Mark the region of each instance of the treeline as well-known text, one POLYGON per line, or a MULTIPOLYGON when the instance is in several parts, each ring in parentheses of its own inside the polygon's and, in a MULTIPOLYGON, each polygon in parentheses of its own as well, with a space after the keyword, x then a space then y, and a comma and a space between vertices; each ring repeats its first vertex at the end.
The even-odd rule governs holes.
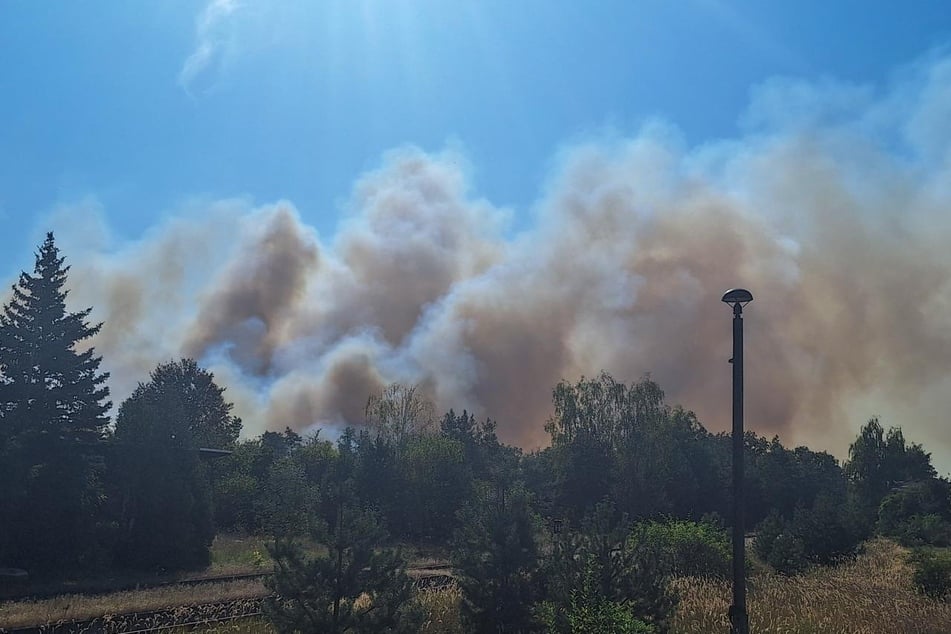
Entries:
MULTIPOLYGON (((463 613, 474 631, 514 631, 542 626, 552 631, 664 631, 676 600, 664 580, 674 574, 728 574, 731 506, 731 445, 729 435, 708 432, 691 411, 666 404, 661 387, 648 377, 628 385, 605 374, 555 386, 547 449, 527 453, 498 441, 495 422, 463 411, 439 413, 413 386, 392 385, 367 401, 365 425, 344 431, 336 438, 304 437, 289 429, 238 442, 241 424, 212 375, 189 359, 160 364, 118 408, 115 422, 100 358, 85 343, 100 327, 86 323, 90 310, 70 314, 65 305, 67 268, 50 234, 38 251, 34 273, 21 275, 0 319, 0 564, 38 572, 119 567, 158 570, 207 566, 210 546, 217 531, 238 531, 274 537, 275 587, 282 599, 269 607, 273 621, 284 629, 310 631, 401 631, 419 619, 397 543, 429 543, 448 547, 464 593, 463 613), (230 449, 229 456, 213 458, 201 449, 230 449), (323 546, 307 557, 304 543, 323 546)), ((863 540, 878 532, 910 545, 951 545, 951 484, 936 475, 928 453, 873 418, 862 429, 843 466, 829 454, 746 434, 747 525, 755 528, 759 558, 787 575, 854 555, 863 540)))

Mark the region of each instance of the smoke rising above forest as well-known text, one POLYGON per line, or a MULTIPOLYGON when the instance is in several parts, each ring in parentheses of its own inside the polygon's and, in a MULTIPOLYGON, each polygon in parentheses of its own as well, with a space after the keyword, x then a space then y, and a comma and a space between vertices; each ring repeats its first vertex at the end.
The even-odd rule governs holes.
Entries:
POLYGON ((117 403, 158 363, 186 354, 213 370, 245 422, 246 432, 361 422, 367 397, 391 382, 418 383, 440 409, 465 409, 497 419, 502 439, 528 447, 543 446, 554 384, 606 370, 627 383, 650 372, 673 402, 694 410, 710 430, 727 429, 730 413, 730 311, 718 299, 731 286, 749 287, 756 299, 746 313, 748 429, 843 454, 856 428, 875 413, 930 448, 951 447, 951 373, 951 123, 951 59, 935 58, 902 71, 888 88, 773 80, 755 91, 737 138, 698 147, 688 147, 675 128, 655 121, 632 136, 608 134, 563 148, 526 226, 513 226, 513 213, 479 197, 464 158, 454 151, 430 153, 410 147, 387 153, 378 169, 359 177, 335 235, 319 236, 290 201, 257 206, 242 199, 193 204, 133 242, 118 244, 88 227, 89 208, 58 213, 64 223, 54 226, 70 265, 73 306, 94 306, 93 317, 106 323, 94 344, 103 356, 117 403))

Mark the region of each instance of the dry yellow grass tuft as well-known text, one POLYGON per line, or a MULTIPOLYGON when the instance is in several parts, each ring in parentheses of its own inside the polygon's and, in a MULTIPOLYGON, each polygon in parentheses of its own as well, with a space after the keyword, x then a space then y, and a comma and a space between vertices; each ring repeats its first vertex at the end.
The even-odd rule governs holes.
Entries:
MULTIPOLYGON (((913 589, 907 550, 888 540, 873 540, 866 545, 866 552, 854 561, 834 568, 818 569, 799 577, 789 578, 771 573, 756 574, 749 582, 748 607, 751 631, 764 634, 896 634, 945 634, 951 631, 951 604, 932 600, 916 594, 913 589)), ((726 614, 731 601, 730 582, 683 577, 673 582, 682 598, 672 627, 679 634, 699 634, 730 630, 726 614)))
POLYGON ((425 620, 420 630, 421 634, 462 634, 463 628, 460 618, 460 606, 463 594, 457 585, 453 584, 447 587, 437 590, 418 593, 418 598, 425 615, 425 620))
POLYGON ((205 626, 176 628, 168 630, 165 634, 192 634, 198 632, 205 634, 276 634, 276 630, 262 617, 221 624, 210 624, 205 626))

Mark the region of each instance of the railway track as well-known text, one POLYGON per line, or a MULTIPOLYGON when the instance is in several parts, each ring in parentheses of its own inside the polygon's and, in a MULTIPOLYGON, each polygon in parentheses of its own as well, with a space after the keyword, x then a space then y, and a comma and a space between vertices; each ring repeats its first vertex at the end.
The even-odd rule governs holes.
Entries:
POLYGON ((160 610, 113 615, 106 615, 88 619, 63 621, 31 626, 4 629, 0 629, 3 634, 61 634, 72 633, 95 634, 127 634, 164 631, 176 628, 187 628, 236 621, 261 616, 264 598, 255 598, 190 605, 160 610))
MULTIPOLYGON (((241 573, 237 574, 165 580, 151 583, 133 583, 72 588, 62 587, 55 590, 40 592, 31 592, 20 594, 0 594, 0 601, 35 601, 49 599, 69 594, 80 594, 88 596, 95 596, 128 591, 147 590, 178 586, 194 586, 212 583, 224 583, 248 580, 262 580, 272 575, 269 571, 258 573, 241 573)), ((447 564, 437 564, 429 566, 412 566, 405 568, 411 576, 420 572, 448 573, 452 568, 447 564)))
MULTIPOLYGON (((10 628, 0 628, 0 634, 59 634, 72 633, 95 634, 142 634, 148 632, 160 632, 180 628, 187 629, 239 621, 263 616, 263 603, 266 597, 251 598, 196 604, 156 610, 107 615, 86 619, 66 620, 29 626, 10 628)), ((414 586, 420 591, 438 591, 451 586, 454 581, 448 565, 407 568, 414 578, 414 586)), ((256 573, 252 575, 236 575, 221 577, 211 577, 183 580, 185 585, 267 577, 271 573, 256 573)), ((151 587, 163 587, 171 584, 163 583, 151 587)))
POLYGON ((193 586, 211 583, 223 583, 247 580, 263 579, 271 575, 270 571, 260 573, 239 573, 239 574, 164 580, 156 582, 141 582, 121 584, 80 587, 61 587, 56 589, 40 592, 29 592, 21 594, 5 594, 0 597, 0 601, 36 601, 54 598, 68 594, 80 594, 88 596, 95 596, 128 591, 157 589, 176 586, 193 586))

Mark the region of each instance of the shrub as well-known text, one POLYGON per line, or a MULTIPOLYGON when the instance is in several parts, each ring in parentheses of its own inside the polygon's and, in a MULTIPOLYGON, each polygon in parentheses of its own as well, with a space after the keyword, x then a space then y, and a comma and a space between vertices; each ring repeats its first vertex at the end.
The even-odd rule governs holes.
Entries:
POLYGON ((692 576, 726 578, 730 575, 732 557, 728 535, 725 530, 709 522, 673 521, 665 523, 653 522, 639 525, 634 532, 634 538, 645 548, 654 554, 668 573, 677 576, 692 576))
POLYGON ((914 569, 913 578, 916 589, 921 593, 936 599, 945 599, 951 589, 951 551, 935 549, 919 549, 912 554, 911 562, 914 569))
POLYGON ((851 503, 844 490, 837 494, 829 492, 819 493, 811 507, 796 509, 792 521, 787 527, 789 531, 802 542, 806 557, 810 562, 825 565, 835 564, 855 554, 862 540, 862 535, 857 526, 851 503))
POLYGON ((938 515, 931 514, 915 515, 904 518, 889 526, 888 530, 882 531, 883 535, 894 538, 901 544, 908 547, 931 546, 946 547, 951 545, 951 524, 938 515))
POLYGON ((862 535, 856 524, 854 510, 846 496, 823 493, 818 496, 812 506, 797 509, 791 519, 784 519, 775 511, 760 523, 754 543, 754 550, 761 559, 783 575, 793 575, 803 571, 811 564, 830 565, 853 556, 860 546, 862 535))
POLYGON ((893 491, 883 499, 878 509, 877 530, 882 535, 894 538, 902 544, 911 547, 928 545, 937 546, 951 546, 951 483, 942 479, 934 478, 930 480, 908 483, 893 491))
POLYGON ((777 511, 773 511, 756 527, 756 535, 753 542, 753 550, 762 561, 767 562, 772 551, 776 538, 783 533, 784 527, 784 521, 777 511))
POLYGON ((782 532, 775 538, 767 558, 767 563, 778 572, 784 575, 790 576, 798 574, 808 568, 809 562, 803 542, 799 537, 789 532, 782 532))
POLYGON ((669 573, 654 550, 639 538, 639 531, 628 531, 623 522, 615 527, 613 520, 614 510, 609 503, 601 503, 583 522, 581 531, 560 536, 552 543, 552 552, 546 560, 541 576, 544 601, 535 608, 536 617, 547 626, 547 631, 567 633, 580 632, 666 632, 678 598, 669 589, 669 573))
POLYGON ((631 604, 623 601, 612 601, 596 593, 591 585, 586 584, 572 595, 565 606, 549 601, 539 604, 536 609, 537 618, 547 632, 558 634, 588 634, 594 632, 609 632, 615 634, 655 634, 659 630, 635 616, 631 604))

